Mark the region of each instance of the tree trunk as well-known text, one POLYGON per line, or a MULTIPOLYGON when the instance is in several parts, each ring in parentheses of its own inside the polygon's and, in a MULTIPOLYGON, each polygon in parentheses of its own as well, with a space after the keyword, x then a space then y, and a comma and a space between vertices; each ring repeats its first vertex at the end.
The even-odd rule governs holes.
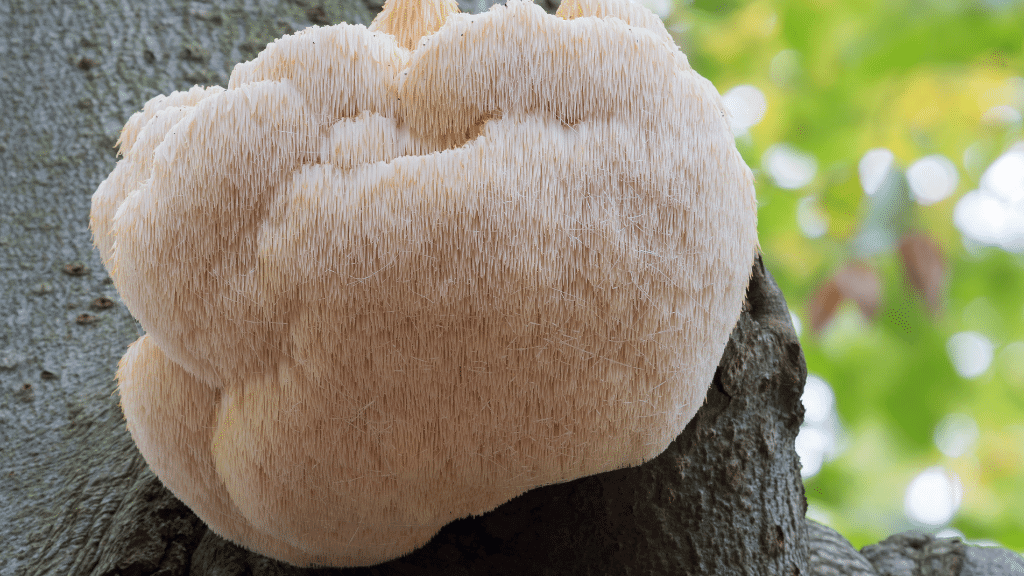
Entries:
MULTIPOLYGON (((343 21, 368 24, 381 3, 369 6, 354 0, 151 0, 72 2, 61 0, 5 0, 0 3, 0 195, 4 209, 0 213, 0 309, 7 326, 0 334, 0 576, 31 574, 115 575, 294 574, 807 574, 844 553, 867 572, 872 566, 833 533, 811 531, 827 552, 809 556, 804 496, 794 444, 803 411, 799 400, 807 370, 781 294, 759 259, 754 263, 747 301, 701 411, 664 453, 644 465, 532 490, 484 516, 453 521, 424 547, 403 558, 371 568, 340 570, 301 570, 246 551, 219 538, 162 486, 145 464, 124 427, 112 377, 125 347, 139 336, 138 328, 118 298, 92 244, 88 226, 91 194, 116 164, 113 145, 124 122, 151 97, 199 84, 225 84, 233 64, 253 58, 269 41, 309 25, 343 21)), ((464 8, 483 10, 488 0, 466 0, 464 8)))

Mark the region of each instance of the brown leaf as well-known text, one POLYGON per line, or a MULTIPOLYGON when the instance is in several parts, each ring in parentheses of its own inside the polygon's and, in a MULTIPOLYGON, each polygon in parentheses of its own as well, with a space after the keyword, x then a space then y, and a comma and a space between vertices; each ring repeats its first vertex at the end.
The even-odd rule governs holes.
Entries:
POLYGON ((819 333, 831 320, 841 302, 845 299, 855 301, 866 318, 872 319, 876 317, 879 307, 882 289, 880 278, 873 268, 862 262, 853 262, 845 265, 831 278, 821 285, 811 298, 809 310, 812 331, 819 333))
POLYGON ((834 278, 830 278, 814 293, 808 306, 812 331, 818 333, 832 318, 842 298, 842 294, 837 285, 834 278))
POLYGON ((840 270, 834 278, 838 288, 844 297, 856 302, 865 317, 872 319, 876 317, 879 307, 882 289, 881 281, 874 269, 862 262, 849 263, 840 270))
POLYGON ((947 269, 944 257, 936 242, 923 233, 914 233, 904 237, 899 245, 905 271, 910 283, 924 300, 928 308, 933 314, 937 314, 942 308, 942 295, 945 287, 947 275, 947 269))

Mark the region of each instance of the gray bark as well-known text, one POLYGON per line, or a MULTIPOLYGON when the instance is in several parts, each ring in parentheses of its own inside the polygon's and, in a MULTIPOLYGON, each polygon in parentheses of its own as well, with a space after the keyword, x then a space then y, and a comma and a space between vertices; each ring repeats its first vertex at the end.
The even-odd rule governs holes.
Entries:
POLYGON ((1009 550, 996 547, 968 546, 957 538, 940 538, 912 531, 896 534, 877 544, 866 546, 859 552, 834 530, 807 520, 810 552, 809 563, 812 576, 1003 576, 1024 575, 1024 557, 1009 550))
MULTIPOLYGON (((803 412, 799 401, 806 370, 783 298, 758 260, 747 302, 701 412, 665 453, 647 464, 532 491, 483 516, 453 522, 423 549, 376 568, 346 570, 301 570, 255 555, 220 539, 159 483, 135 449, 118 408, 114 372, 125 347, 139 335, 137 326, 120 302, 92 246, 88 225, 90 196, 115 165, 113 146, 123 122, 153 96, 197 84, 225 84, 232 65, 253 57, 268 41, 310 25, 343 21, 368 24, 381 2, 309 0, 1 0, 0 5, 0 331, 0 576, 25 575, 343 574, 787 574, 883 573, 875 559, 891 559, 885 566, 910 566, 891 553, 857 553, 840 537, 805 524, 803 490, 793 443, 803 412)), ((963 566, 960 574, 1007 574, 1019 556, 949 545, 927 548, 914 538, 894 543, 914 567, 935 560, 942 570, 963 566)), ((465 7, 478 12, 489 0, 467 0, 465 7)))

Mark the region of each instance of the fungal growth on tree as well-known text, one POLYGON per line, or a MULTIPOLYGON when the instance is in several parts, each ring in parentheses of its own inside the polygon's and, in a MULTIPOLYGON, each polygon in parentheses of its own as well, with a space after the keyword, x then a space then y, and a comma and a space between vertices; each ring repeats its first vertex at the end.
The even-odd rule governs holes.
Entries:
POLYGON ((260 553, 298 565, 362 566, 383 562, 415 550, 453 519, 485 513, 532 488, 642 463, 660 454, 698 411, 738 315, 757 246, 755 199, 751 173, 736 150, 718 92, 692 69, 657 17, 629 0, 564 0, 555 17, 527 0, 514 0, 480 15, 459 14, 453 0, 389 0, 373 24, 312 27, 273 42, 254 60, 235 66, 227 88, 197 88, 154 98, 127 122, 118 141, 123 158, 93 196, 91 224, 100 253, 123 300, 147 333, 130 346, 116 373, 127 428, 154 473, 219 535, 260 553))

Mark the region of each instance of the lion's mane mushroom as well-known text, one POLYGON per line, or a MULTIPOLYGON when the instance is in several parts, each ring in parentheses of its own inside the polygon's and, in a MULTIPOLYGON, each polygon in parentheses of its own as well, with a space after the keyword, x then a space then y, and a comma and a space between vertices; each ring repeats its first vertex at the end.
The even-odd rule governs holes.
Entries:
POLYGON ((529 489, 644 462, 663 452, 700 407, 740 308, 757 244, 753 179, 733 143, 721 101, 712 85, 693 71, 656 16, 627 0, 564 0, 556 18, 526 0, 512 0, 481 15, 458 14, 453 0, 389 0, 372 26, 346 25, 310 28, 271 43, 255 60, 235 66, 227 88, 198 88, 155 98, 127 122, 119 142, 123 159, 94 195, 91 222, 96 244, 122 298, 147 332, 127 350, 118 368, 121 405, 134 442, 163 483, 220 535, 260 553, 300 565, 356 566, 380 563, 420 547, 451 520, 487 512, 529 489))

